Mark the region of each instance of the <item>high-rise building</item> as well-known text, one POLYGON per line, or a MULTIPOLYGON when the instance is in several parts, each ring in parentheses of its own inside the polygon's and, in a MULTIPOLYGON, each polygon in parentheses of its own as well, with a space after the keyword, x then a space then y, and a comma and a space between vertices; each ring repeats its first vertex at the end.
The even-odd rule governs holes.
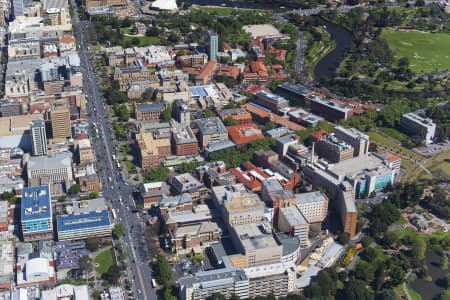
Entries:
POLYGON ((209 60, 212 61, 217 61, 218 43, 218 37, 217 33, 213 32, 209 32, 209 37, 207 52, 208 50, 209 60))
POLYGON ((30 126, 32 143, 32 155, 35 156, 43 156, 47 155, 47 139, 46 135, 45 124, 43 120, 39 119, 37 119, 32 122, 30 126))
POLYGON ((57 110, 52 110, 50 113, 50 117, 52 129, 52 136, 54 139, 57 138, 63 139, 70 138, 71 136, 70 113, 68 109, 55 109, 57 110))
POLYGON ((354 149, 354 156, 366 155, 369 151, 369 147, 370 141, 369 136, 354 128, 347 129, 340 126, 336 126, 334 133, 337 138, 342 140, 351 145, 354 149))
POLYGON ((52 210, 51 203, 50 189, 48 185, 41 185, 43 186, 27 187, 22 190, 21 203, 21 227, 24 241, 28 241, 45 239, 49 239, 53 238, 52 210))
POLYGON ((11 0, 11 10, 13 19, 14 19, 19 16, 23 16, 24 14, 24 1, 22 0, 11 0))

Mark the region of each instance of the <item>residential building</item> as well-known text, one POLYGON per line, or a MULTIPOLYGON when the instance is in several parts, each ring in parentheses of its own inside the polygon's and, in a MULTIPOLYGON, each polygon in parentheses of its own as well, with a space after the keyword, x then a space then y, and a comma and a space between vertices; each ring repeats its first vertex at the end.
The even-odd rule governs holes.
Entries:
POLYGON ((224 141, 228 140, 228 132, 226 128, 222 122, 219 117, 212 117, 210 118, 205 118, 196 120, 196 124, 199 131, 199 137, 200 147, 204 148, 208 146, 208 144, 219 141, 224 141))
POLYGON ((50 189, 49 185, 43 185, 41 186, 23 188, 21 196, 21 227, 23 239, 25 241, 31 241, 47 239, 53 239, 53 232, 52 211, 50 189))
POLYGON ((426 145, 432 143, 436 133, 436 124, 432 120, 428 118, 424 118, 413 112, 403 114, 400 120, 400 126, 405 133, 412 136, 418 135, 426 145))
POLYGON ((321 116, 330 121, 333 122, 340 120, 345 120, 353 115, 353 110, 345 105, 340 104, 335 101, 325 99, 317 95, 310 95, 307 99, 310 104, 311 112, 320 116, 321 116))
POLYGON ((165 104, 163 103, 152 103, 150 104, 135 104, 135 108, 136 120, 139 121, 148 121, 159 122, 161 114, 165 109, 165 104))
POLYGON ((337 126, 334 131, 335 136, 339 139, 351 145, 354 149, 354 156, 366 155, 369 151, 369 147, 370 141, 369 136, 354 128, 347 129, 340 126, 337 126))
POLYGON ((243 270, 238 268, 224 268, 208 271, 196 272, 193 276, 184 277, 179 280, 180 298, 182 300, 205 300, 214 294, 220 293, 221 294, 228 298, 234 295, 242 299, 249 298, 249 280, 243 270))
POLYGON ((163 198, 169 195, 170 195, 170 190, 168 185, 164 182, 154 182, 150 183, 144 183, 140 188, 140 196, 143 203, 145 209, 148 209, 159 204, 157 203, 163 198))
POLYGON ((265 137, 262 132, 258 127, 257 125, 252 123, 252 124, 239 125, 229 126, 227 127, 230 139, 237 145, 243 145, 257 140, 264 139, 265 137))
POLYGON ((98 238, 103 237, 109 237, 112 235, 110 218, 108 210, 105 209, 101 210, 95 210, 87 212, 60 215, 56 216, 58 240, 80 240, 94 237, 98 238))
POLYGON ((241 108, 233 108, 231 109, 224 109, 218 112, 218 114, 222 121, 224 121, 228 118, 232 118, 236 121, 237 125, 242 125, 251 124, 252 122, 252 117, 250 113, 246 110, 241 108))
POLYGON ((218 36, 219 35, 215 32, 210 31, 208 35, 207 52, 209 56, 209 60, 212 61, 217 61, 217 54, 219 46, 218 36))
POLYGON ((195 224, 185 226, 181 226, 177 227, 170 231, 170 238, 172 245, 173 249, 178 253, 189 253, 193 251, 204 250, 212 242, 218 241, 220 237, 221 230, 215 222, 208 221, 206 222, 202 222, 195 224))
POLYGON ((43 156, 47 155, 47 138, 46 134, 45 123, 43 120, 39 119, 32 121, 32 122, 30 126, 31 135, 32 147, 32 155, 35 156, 43 156))
POLYGON ((208 191, 204 184, 202 183, 192 175, 189 173, 179 174, 181 175, 172 176, 169 180, 169 184, 173 187, 177 194, 190 193, 192 197, 193 202, 197 203, 201 200, 205 199, 209 197, 208 191))
POLYGON ((189 125, 185 123, 186 124, 181 124, 173 127, 172 134, 172 144, 173 152, 177 155, 194 155, 198 154, 198 143, 197 139, 189 125))
POLYGON ((337 138, 333 135, 323 135, 316 148, 317 154, 318 152, 319 157, 324 158, 330 162, 335 163, 352 158, 354 154, 354 148, 349 144, 337 138))
POLYGON ((273 112, 277 112, 289 106, 289 101, 284 98, 270 92, 264 91, 260 91, 255 94, 255 102, 269 109, 273 112))
POLYGON ((165 157, 171 154, 171 145, 170 138, 155 139, 152 133, 141 131, 136 137, 137 146, 139 150, 139 159, 141 167, 145 170, 150 170, 154 167, 160 164, 161 160, 165 157))
POLYGON ((322 192, 317 191, 315 192, 311 192, 299 194, 295 194, 295 196, 297 203, 296 205, 308 223, 316 223, 324 221, 327 216, 328 210, 328 197, 322 192))
POLYGON ((72 135, 71 127, 70 122, 70 114, 69 109, 55 109, 57 110, 52 110, 50 113, 50 118, 52 130, 52 135, 53 139, 63 139, 70 138, 72 135))

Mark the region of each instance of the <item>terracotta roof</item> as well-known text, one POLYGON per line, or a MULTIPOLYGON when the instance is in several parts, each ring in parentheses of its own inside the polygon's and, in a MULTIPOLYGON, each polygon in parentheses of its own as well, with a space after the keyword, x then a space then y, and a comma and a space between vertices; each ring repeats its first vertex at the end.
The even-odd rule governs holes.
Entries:
POLYGON ((309 135, 312 137, 313 137, 318 140, 321 140, 323 135, 328 135, 329 133, 327 131, 323 130, 318 130, 320 131, 313 132, 309 135))
POLYGON ((401 160, 401 158, 393 154, 390 154, 387 158, 388 161, 393 162, 401 160))
POLYGON ((206 78, 211 77, 211 76, 215 69, 217 65, 217 62, 213 61, 209 61, 200 72, 200 73, 198 76, 198 77, 203 79, 206 78))
POLYGON ((263 139, 265 138, 260 129, 256 125, 252 123, 252 124, 241 125, 229 126, 227 128, 229 135, 231 139, 235 144, 240 145, 248 143, 256 140, 263 139))
POLYGON ((73 37, 65 36, 61 38, 59 42, 62 43, 74 43, 75 41, 75 39, 73 37))

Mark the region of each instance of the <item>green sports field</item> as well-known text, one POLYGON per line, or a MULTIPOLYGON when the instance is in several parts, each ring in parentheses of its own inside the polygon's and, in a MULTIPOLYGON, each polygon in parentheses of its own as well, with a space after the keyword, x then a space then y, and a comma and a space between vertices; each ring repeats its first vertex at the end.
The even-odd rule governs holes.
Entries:
POLYGON ((425 72, 437 70, 450 70, 450 34, 444 33, 425 33, 414 31, 404 31, 388 30, 384 29, 381 36, 387 40, 392 50, 397 58, 402 57, 407 57, 410 62, 410 66, 412 70, 419 73, 423 71, 425 72))

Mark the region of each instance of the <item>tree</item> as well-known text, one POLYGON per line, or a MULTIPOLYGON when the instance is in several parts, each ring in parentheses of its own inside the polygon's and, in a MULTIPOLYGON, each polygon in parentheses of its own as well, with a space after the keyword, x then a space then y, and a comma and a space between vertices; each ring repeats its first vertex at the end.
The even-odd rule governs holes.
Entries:
POLYGON ((227 117, 224 121, 225 122, 223 122, 225 126, 232 126, 237 125, 237 121, 233 118, 230 116, 231 117, 227 117))
POLYGON ((156 280, 165 287, 170 286, 172 279, 172 272, 166 257, 162 255, 157 255, 155 266, 156 280))
POLYGON ((350 234, 346 232, 343 232, 338 235, 337 240, 340 244, 345 245, 349 243, 350 239, 350 234))
POLYGON ((366 282, 372 282, 374 279, 375 271, 373 265, 363 260, 359 260, 356 264, 354 271, 355 277, 362 280, 366 282))
POLYGON ((208 109, 207 108, 204 112, 203 110, 203 113, 205 117, 206 118, 213 117, 217 115, 212 111, 208 109))
POLYGON ((117 284, 118 281, 120 277, 120 270, 118 266, 114 264, 110 266, 106 274, 107 278, 108 281, 112 284, 117 284))
POLYGON ((97 191, 92 191, 94 192, 89 193, 88 197, 90 198, 88 199, 94 199, 98 198, 99 194, 97 191))
POLYGON ((170 170, 165 167, 159 166, 153 168, 149 171, 144 174, 144 181, 145 183, 152 182, 157 182, 162 181, 166 182, 169 179, 170 175, 170 170))
POLYGON ((99 246, 98 240, 95 238, 88 238, 86 241, 86 247, 90 252, 94 252, 98 250, 99 246))
POLYGON ((364 248, 367 248, 372 244, 373 240, 370 236, 365 236, 361 241, 364 248))
POLYGON ((158 28, 154 27, 150 27, 146 30, 146 34, 145 35, 150 37, 154 37, 159 36, 160 32, 160 30, 158 28))
POLYGON ((411 253, 412 257, 419 260, 423 260, 425 257, 427 246, 426 242, 421 237, 417 236, 418 237, 415 237, 412 243, 411 253))
POLYGON ((448 258, 446 254, 446 253, 442 252, 444 253, 441 253, 440 261, 440 265, 439 265, 441 270, 446 271, 448 268, 448 258))
POLYGON ((16 202, 16 197, 14 192, 12 192, 6 191, 2 193, 1 198, 2 199, 7 201, 11 204, 15 204, 16 202))
POLYGON ((173 295, 172 291, 172 287, 170 286, 168 286, 164 288, 164 299, 167 300, 177 300, 177 298, 173 295))
POLYGON ((179 172, 182 173, 191 173, 195 171, 195 169, 201 165, 200 162, 194 161, 190 162, 183 162, 179 167, 179 172))
POLYGON ((92 260, 88 255, 83 255, 85 256, 80 257, 79 264, 79 268, 84 272, 89 274, 90 273, 93 271, 93 267, 92 260))
POLYGON ((172 114, 172 109, 171 105, 167 105, 164 111, 162 112, 161 117, 161 121, 164 122, 169 122, 171 120, 172 114))
POLYGON ((67 199, 67 195, 65 194, 63 195, 62 195, 58 198, 58 202, 65 202, 67 199))
POLYGON ((68 191, 70 195, 71 194, 77 194, 81 192, 81 186, 79 184, 75 184, 71 186, 68 191))
POLYGON ((124 235, 125 231, 125 229, 124 225, 119 223, 120 224, 116 224, 113 229, 112 234, 113 232, 114 237, 119 238, 124 235))
POLYGON ((373 296, 367 288, 366 283, 360 280, 349 280, 345 285, 342 293, 342 297, 341 297, 337 299, 356 300, 371 300, 374 298, 373 296))

